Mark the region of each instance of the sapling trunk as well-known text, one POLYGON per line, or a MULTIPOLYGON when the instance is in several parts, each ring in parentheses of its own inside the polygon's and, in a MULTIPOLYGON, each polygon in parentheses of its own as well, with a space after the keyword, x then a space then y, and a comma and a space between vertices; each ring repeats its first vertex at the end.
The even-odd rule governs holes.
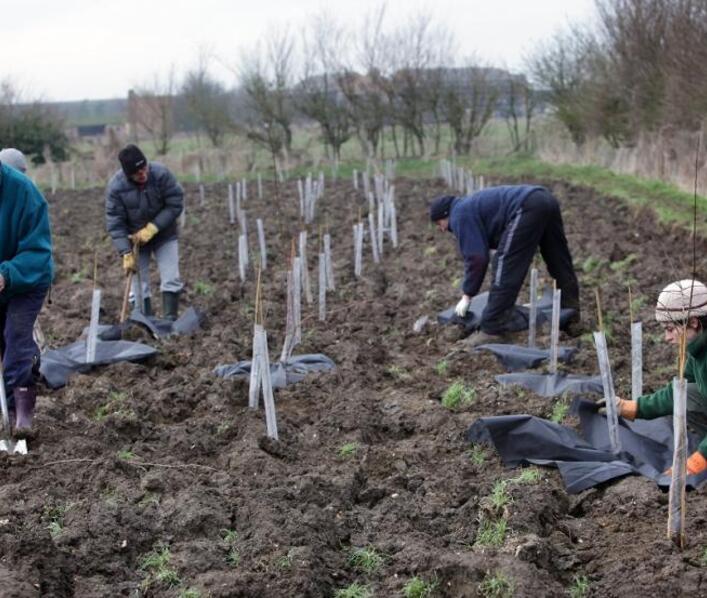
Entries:
POLYGON ((262 199, 263 194, 262 183, 262 178, 260 173, 257 174, 257 179, 258 199, 262 199))
POLYGON ((642 358, 642 322, 632 322, 631 327, 631 350, 632 372, 632 400, 637 400, 643 393, 642 358))
POLYGON ((96 356, 96 348, 98 340, 98 329, 100 313, 101 293, 101 289, 93 288, 90 321, 86 345, 86 363, 94 363, 96 356))
POLYGON ((556 374, 558 370, 559 333, 560 329, 561 295, 561 289, 556 289, 553 293, 552 315, 551 330, 551 336, 550 357, 549 370, 552 374, 556 374))
POLYGON ((257 225, 258 236, 260 257, 261 265, 261 269, 264 270, 267 268, 267 256, 265 240, 264 229, 262 219, 257 219, 256 223, 257 225))
POLYGON ((601 376, 605 402, 606 402, 607 419, 610 447, 613 453, 618 454, 621 450, 621 445, 619 436, 618 415, 615 392, 609 358, 605 335, 603 331, 596 331, 594 335, 595 344, 601 376))
POLYGON ((685 547, 685 525, 686 507, 685 503, 686 481, 687 449, 686 411, 687 393, 687 383, 685 379, 676 377, 673 381, 673 421, 674 445, 671 481, 669 495, 668 538, 681 549, 685 547))
POLYGON ((331 256, 331 237, 329 233, 326 233, 323 238, 325 258, 326 262, 326 270, 327 286, 327 290, 331 291, 335 291, 335 283, 332 259, 331 256))
POLYGON ((530 287, 530 299, 529 322, 529 327, 528 346, 532 348, 536 347, 537 315, 537 294, 538 272, 536 268, 531 268, 530 287))
POLYGON ((305 201, 303 185, 302 179, 298 179, 297 184, 298 194, 299 198, 300 214, 300 218, 305 219, 305 201))
POLYGON ((326 259, 325 255, 322 251, 319 256, 318 301, 318 311, 319 321, 325 322, 326 318, 326 294, 327 286, 326 259))
POLYGON ((299 240, 299 251, 301 262, 301 267, 302 285, 307 303, 312 305, 313 301, 313 297, 309 273, 307 253, 307 231, 300 231, 299 240))

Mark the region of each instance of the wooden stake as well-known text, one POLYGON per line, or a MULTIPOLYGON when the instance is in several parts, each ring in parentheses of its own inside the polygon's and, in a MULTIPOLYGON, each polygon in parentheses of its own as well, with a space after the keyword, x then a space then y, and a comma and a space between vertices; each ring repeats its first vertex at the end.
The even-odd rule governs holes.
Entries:
POLYGON ((596 288, 595 291, 596 305, 597 309, 598 327, 599 331, 604 331, 604 325, 603 320, 601 303, 600 292, 598 288, 596 288))

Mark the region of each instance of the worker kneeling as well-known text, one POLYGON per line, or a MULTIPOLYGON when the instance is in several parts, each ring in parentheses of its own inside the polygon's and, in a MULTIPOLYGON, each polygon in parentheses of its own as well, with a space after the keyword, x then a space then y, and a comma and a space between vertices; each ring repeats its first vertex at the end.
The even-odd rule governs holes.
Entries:
POLYGON ((546 189, 540 186, 519 185, 486 188, 466 197, 445 196, 435 199, 430 206, 430 217, 441 231, 449 231, 456 237, 464 260, 463 296, 454 310, 458 316, 465 317, 471 298, 479 292, 488 266, 490 249, 496 249, 493 266, 493 278, 488 301, 481 318, 480 330, 469 337, 465 343, 471 348, 486 343, 500 342, 508 332, 518 331, 518 322, 514 320, 516 299, 538 247, 549 271, 561 292, 561 307, 576 310, 569 325, 579 323, 579 288, 565 234, 559 205, 555 197, 546 189))
MULTIPOLYGON (((659 295, 655 314, 656 320, 663 326, 665 342, 678 346, 684 332, 687 345, 687 359, 685 365, 684 376, 687 381, 687 411, 686 416, 688 428, 703 437, 697 450, 687 460, 687 474, 699 474, 707 469, 707 287, 699 281, 687 279, 674 282, 665 287, 659 295)), ((618 414, 626 419, 633 420, 637 418, 650 419, 673 414, 673 385, 671 381, 666 386, 651 394, 641 396, 635 401, 616 398, 618 414)), ((601 407, 600 412, 605 412, 605 400, 597 402, 601 407)))

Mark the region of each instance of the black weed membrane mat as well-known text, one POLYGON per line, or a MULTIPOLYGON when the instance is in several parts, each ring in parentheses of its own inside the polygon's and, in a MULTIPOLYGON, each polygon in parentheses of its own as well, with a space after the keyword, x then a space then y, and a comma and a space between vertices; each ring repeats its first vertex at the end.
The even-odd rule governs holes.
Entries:
MULTIPOLYGON (((485 344, 477 347, 476 351, 486 350, 494 354, 505 368, 511 372, 529 369, 537 368, 544 362, 549 361, 550 355, 550 350, 524 346, 503 344, 485 344)), ((578 349, 571 347, 558 347, 558 361, 565 363, 570 363, 572 358, 578 349)))
MULTIPOLYGON (((310 373, 331 371, 335 369, 335 363, 328 357, 322 354, 305 354, 297 356, 293 356, 285 363, 278 361, 270 364, 272 388, 281 388, 299 382, 310 373)), ((213 370, 215 374, 224 378, 246 379, 250 377, 251 361, 242 361, 234 364, 220 365, 213 370)))
MULTIPOLYGON (((673 441, 672 418, 666 417, 650 420, 637 420, 632 422, 619 418, 619 435, 621 450, 617 455, 611 452, 606 417, 598 413, 594 402, 578 398, 572 403, 572 412, 580 420, 580 434, 566 426, 529 415, 512 415, 479 418, 466 432, 465 439, 470 442, 492 446, 497 450, 505 465, 516 466, 523 464, 550 465, 558 467, 568 493, 577 493, 594 486, 631 474, 642 475, 653 480, 661 487, 668 487, 671 479, 663 473, 672 466, 673 441)), ((694 490, 707 480, 706 472, 697 476, 687 476, 687 487, 694 490)), ((695 451, 700 439, 690 434, 689 451, 695 451)))
POLYGON ((125 323, 121 324, 104 326, 99 327, 99 339, 106 341, 120 340, 127 329, 132 326, 138 326, 148 332, 155 338, 164 338, 175 335, 187 335, 201 330, 204 319, 204 314, 192 307, 188 307, 176 321, 163 319, 152 316, 146 316, 137 310, 133 311, 125 323))
POLYGON ((513 372, 515 373, 502 374, 495 377, 496 381, 505 386, 519 386, 544 397, 553 397, 568 394, 585 394, 592 393, 603 395, 603 388, 600 375, 592 377, 570 374, 546 374, 523 372, 513 372))
MULTIPOLYGON (((437 317, 438 323, 448 325, 456 324, 463 327, 465 332, 469 334, 479 329, 482 314, 488 302, 489 292, 484 292, 473 297, 466 315, 462 318, 456 315, 454 306, 439 313, 437 317)), ((546 288, 543 294, 538 301, 536 319, 536 325, 538 329, 545 324, 550 325, 552 314, 552 291, 546 288)), ((516 305, 515 310, 508 327, 510 333, 529 329, 529 308, 523 305, 516 305)), ((560 309, 560 329, 564 328, 576 312, 572 309, 560 309)))
POLYGON ((55 389, 65 386, 70 376, 74 373, 85 373, 95 367, 124 361, 137 362, 157 354, 158 350, 145 344, 121 340, 117 341, 97 341, 96 346, 95 360, 86 362, 86 340, 79 340, 67 346, 45 351, 41 356, 40 373, 49 387, 55 389))

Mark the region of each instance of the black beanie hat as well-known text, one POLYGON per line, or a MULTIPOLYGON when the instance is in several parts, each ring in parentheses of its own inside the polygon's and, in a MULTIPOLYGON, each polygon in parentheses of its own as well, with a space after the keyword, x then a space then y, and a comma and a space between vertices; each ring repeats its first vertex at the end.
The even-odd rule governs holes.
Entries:
POLYGON ((440 196, 432 201, 430 204, 429 209, 430 218, 432 222, 436 222, 440 220, 448 217, 451 209, 451 206, 456 196, 440 196))
POLYGON ((120 151, 118 157, 122 167, 123 172, 129 177, 147 165, 147 159, 139 148, 133 144, 129 144, 120 151))

